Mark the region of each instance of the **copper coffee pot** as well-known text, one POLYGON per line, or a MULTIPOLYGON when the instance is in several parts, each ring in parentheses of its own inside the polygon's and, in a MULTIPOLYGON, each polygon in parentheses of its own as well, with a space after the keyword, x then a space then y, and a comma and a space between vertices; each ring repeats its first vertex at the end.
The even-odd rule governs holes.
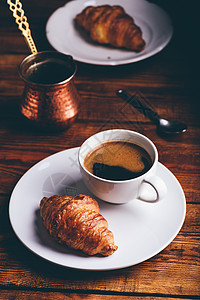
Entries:
POLYGON ((21 107, 21 112, 25 117, 42 127, 54 129, 63 129, 69 126, 77 116, 79 103, 79 96, 74 84, 74 78, 76 71, 76 65, 71 56, 54 51, 38 52, 32 37, 28 22, 23 10, 21 0, 7 0, 9 8, 12 12, 17 24, 25 39, 33 55, 30 55, 23 60, 19 67, 19 74, 25 83, 25 87, 21 107))
POLYGON ((23 60, 19 67, 19 73, 25 84, 24 92, 21 107, 21 111, 24 116, 35 123, 44 128, 55 129, 63 129, 69 126, 75 119, 78 113, 79 101, 79 95, 74 84, 74 78, 76 71, 76 65, 72 57, 55 51, 47 51, 43 52, 38 52, 30 55, 23 60))

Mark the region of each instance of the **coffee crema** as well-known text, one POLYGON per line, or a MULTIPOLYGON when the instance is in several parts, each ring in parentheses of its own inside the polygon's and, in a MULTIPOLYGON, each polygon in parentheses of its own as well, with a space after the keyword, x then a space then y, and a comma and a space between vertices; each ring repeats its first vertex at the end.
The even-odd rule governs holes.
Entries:
POLYGON ((91 173, 95 175, 104 179, 120 181, 125 180, 132 179, 144 174, 150 169, 152 165, 152 161, 150 155, 140 146, 131 142, 127 141, 109 141, 101 144, 88 154, 85 158, 84 163, 84 167, 91 173))

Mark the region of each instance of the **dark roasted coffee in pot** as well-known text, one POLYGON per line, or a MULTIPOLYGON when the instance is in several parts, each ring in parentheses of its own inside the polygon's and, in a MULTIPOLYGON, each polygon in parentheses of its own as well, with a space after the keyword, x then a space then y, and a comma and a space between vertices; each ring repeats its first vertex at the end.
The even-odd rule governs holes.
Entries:
POLYGON ((97 176, 105 179, 121 181, 135 178, 145 173, 150 169, 152 165, 152 161, 150 156, 145 149, 138 145, 128 141, 110 141, 101 144, 87 155, 84 161, 84 165, 87 170, 97 176))
POLYGON ((36 64, 36 66, 32 66, 27 70, 26 79, 31 82, 39 84, 55 84, 63 81, 72 76, 72 73, 64 63, 62 63, 58 60, 46 60, 46 61, 36 64))

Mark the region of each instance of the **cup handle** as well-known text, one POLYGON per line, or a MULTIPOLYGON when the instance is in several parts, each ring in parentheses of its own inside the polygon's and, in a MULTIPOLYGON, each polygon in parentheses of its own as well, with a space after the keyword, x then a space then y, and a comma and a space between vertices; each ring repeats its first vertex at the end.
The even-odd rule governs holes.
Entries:
POLYGON ((150 202, 154 202, 161 199, 165 196, 167 192, 167 188, 165 183, 164 182, 160 177, 156 176, 149 176, 144 179, 139 188, 138 199, 150 202))

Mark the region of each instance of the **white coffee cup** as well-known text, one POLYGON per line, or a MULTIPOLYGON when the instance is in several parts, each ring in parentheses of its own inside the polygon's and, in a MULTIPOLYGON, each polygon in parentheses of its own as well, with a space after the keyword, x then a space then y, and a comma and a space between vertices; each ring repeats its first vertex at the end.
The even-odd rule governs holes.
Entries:
POLYGON ((158 163, 158 151, 152 141, 142 134, 130 130, 118 129, 112 129, 110 130, 102 131, 88 138, 80 147, 78 157, 80 168, 83 180, 89 190, 97 197, 107 202, 118 204, 126 203, 135 199, 138 199, 151 202, 153 201, 157 201, 164 197, 167 191, 166 185, 160 177, 156 176, 156 171, 158 163), (120 181, 104 179, 97 176, 88 171, 85 167, 84 164, 85 157, 97 147, 103 143, 107 142, 110 141, 125 141, 134 143, 145 149, 150 156, 152 161, 152 167, 144 174, 132 179, 124 180, 120 181))

